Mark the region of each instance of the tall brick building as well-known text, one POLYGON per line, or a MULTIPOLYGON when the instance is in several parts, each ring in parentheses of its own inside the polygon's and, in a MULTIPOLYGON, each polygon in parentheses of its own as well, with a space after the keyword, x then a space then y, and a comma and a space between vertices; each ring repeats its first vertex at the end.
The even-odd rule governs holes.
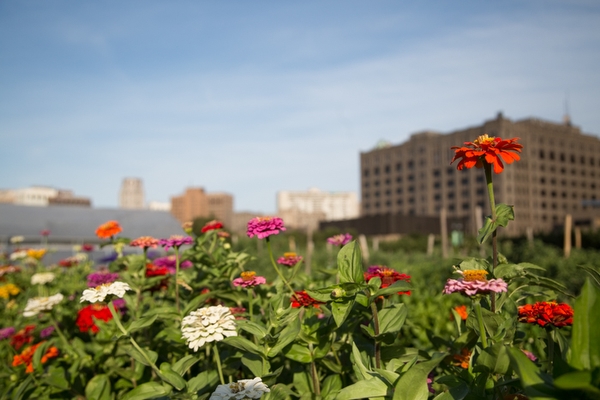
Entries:
POLYGON ((571 214, 576 224, 600 227, 600 141, 599 137, 582 134, 581 130, 567 122, 560 124, 532 118, 516 121, 504 118, 500 112, 496 118, 485 122, 481 125, 445 134, 430 131, 413 134, 407 142, 399 145, 384 145, 360 155, 361 173, 361 215, 366 216, 396 214, 423 216, 437 216, 443 207, 451 218, 468 217, 467 232, 475 232, 477 206, 483 207, 483 215, 489 214, 488 198, 483 170, 475 168, 461 171, 456 170, 456 164, 450 165, 454 152, 451 148, 473 140, 483 134, 505 138, 519 137, 524 147, 520 161, 508 166, 501 175, 493 174, 496 202, 514 205, 516 220, 503 232, 509 235, 524 234, 529 226, 536 232, 544 232, 563 224, 566 214, 571 214))
POLYGON ((171 214, 178 220, 183 223, 198 217, 209 217, 213 216, 223 222, 226 227, 231 227, 233 222, 233 198, 230 194, 224 193, 206 193, 203 188, 187 188, 184 194, 180 196, 175 196, 171 198, 171 214))

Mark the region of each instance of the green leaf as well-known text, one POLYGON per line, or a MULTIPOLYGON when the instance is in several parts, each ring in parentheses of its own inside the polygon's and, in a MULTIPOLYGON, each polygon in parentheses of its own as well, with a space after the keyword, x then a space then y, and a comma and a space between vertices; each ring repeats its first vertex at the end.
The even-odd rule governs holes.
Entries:
POLYGON ((155 314, 153 315, 148 317, 144 317, 137 320, 135 320, 130 324, 126 330, 131 334, 131 333, 149 326, 157 319, 158 315, 159 314, 155 314))
POLYGON ((294 343, 283 351, 285 357, 289 358, 295 361, 306 364, 312 362, 312 356, 310 351, 308 347, 299 345, 294 343))
POLYGON ((366 379, 361 380, 340 390, 335 400, 345 400, 360 399, 378 397, 387 397, 389 389, 385 382, 377 378, 366 379))
POLYGON ((385 296, 399 292, 408 291, 413 290, 413 287, 411 283, 404 281, 396 281, 391 285, 385 288, 378 289, 373 295, 372 298, 375 298, 379 296, 385 296))
POLYGON ((484 243, 489 237, 499 226, 506 227, 509 221, 514 219, 514 211, 513 207, 505 204, 496 204, 496 220, 492 221, 492 216, 486 216, 484 226, 479 230, 477 238, 479 244, 484 243))
POLYGON ((148 382, 140 385, 124 395, 120 400, 140 400, 160 398, 160 397, 167 396, 171 393, 172 390, 169 386, 168 388, 159 383, 155 382, 148 382))
MULTIPOLYGON (((139 352, 136 348, 132 347, 127 350, 128 354, 132 356, 135 359, 144 365, 152 367, 152 364, 147 361, 143 354, 139 352)), ((155 363, 158 357, 157 353, 151 350, 147 349, 142 349, 146 354, 152 363, 155 363)))
POLYGON ((497 343, 484 349, 478 357, 476 361, 476 365, 485 367, 490 373, 499 374, 505 374, 508 370, 510 366, 510 359, 506 350, 505 344, 497 343))
POLYGON ((358 348, 353 341, 352 345, 353 367, 358 378, 365 380, 371 378, 372 376, 367 368, 363 362, 361 354, 358 348))
POLYGON ((216 370, 212 369, 210 370, 204 371, 199 374, 195 377, 190 379, 187 384, 188 393, 197 393, 199 394, 207 391, 213 387, 217 383, 218 379, 218 375, 216 370))
POLYGON ((262 376, 268 372, 268 361, 264 360, 261 356, 255 354, 249 353, 245 353, 241 359, 242 364, 247 367, 254 376, 262 376))
POLYGON ((349 315, 352 309, 354 304, 354 300, 348 300, 340 302, 331 302, 331 309, 332 313, 336 326, 340 327, 345 321, 349 315))
POLYGON ((427 383, 428 374, 444 359, 444 354, 438 354, 428 361, 418 363, 414 365, 405 373, 401 377, 395 385, 393 400, 425 400, 428 398, 429 394, 427 383))
POLYGON ((600 394, 600 389, 594 386, 592 382, 592 372, 588 370, 589 371, 577 371, 565 374, 559 377, 554 381, 554 385, 560 389, 567 390, 580 390, 588 392, 598 397, 600 394))
POLYGON ((212 296, 216 296, 221 292, 219 291, 213 291, 197 296, 188 303, 183 311, 183 315, 186 315, 196 308, 202 303, 212 296))
POLYGON ((242 350, 258 355, 262 354, 261 350, 252 342, 245 338, 240 336, 233 336, 225 338, 222 342, 242 350))
POLYGON ((456 386, 452 387, 447 391, 440 394, 433 399, 435 400, 461 400, 465 398, 469 393, 469 386, 465 382, 461 382, 456 386))
POLYGON ((258 339, 262 339, 268 334, 268 330, 261 324, 252 321, 246 320, 240 320, 236 322, 237 326, 241 329, 252 334, 258 338, 258 339))
POLYGON ((341 283, 351 282, 358 283, 363 283, 364 279, 362 263, 362 259, 360 247, 356 241, 354 240, 342 247, 338 254, 337 261, 340 278, 341 283))
MULTIPOLYGON (((69 382, 67 381, 64 368, 60 367, 54 367, 49 370, 49 375, 46 379, 46 382, 55 387, 65 390, 69 389, 69 382)), ((110 386, 109 391, 110 393, 110 386)))
POLYGON ((526 395, 530 397, 534 397, 538 400, 546 400, 555 399, 559 396, 557 390, 547 382, 551 379, 548 376, 545 380, 542 374, 538 367, 518 348, 511 348, 507 350, 511 361, 511 366, 519 378, 526 395))
POLYGON ((199 360, 198 356, 194 355, 188 355, 178 361, 173 365, 172 369, 181 376, 183 376, 189 369, 190 368, 199 361, 199 360))
POLYGON ((590 279, 587 278, 580 295, 575 302, 573 327, 572 332, 570 365, 579 370, 591 370, 600 367, 600 325, 600 289, 593 285, 590 279))
POLYGON ((402 303, 397 303, 389 307, 383 309, 378 313, 379 323, 380 335, 398 332, 402 327, 406 319, 407 315, 407 310, 406 306, 402 303))
POLYGON ((181 390, 186 387, 186 382, 180 375, 180 374, 174 371, 169 363, 165 362, 160 364, 161 379, 162 379, 174 387, 178 390, 181 390))
POLYGON ((111 400, 111 386, 109 377, 105 374, 100 374, 93 377, 88 383, 85 388, 85 395, 87 399, 107 400, 111 400))
POLYGON ((339 391, 342 389, 342 382, 341 378, 339 374, 334 374, 328 376, 323 382, 321 386, 321 394, 324 399, 334 399, 339 391))
POLYGON ((600 272, 593 267, 582 265, 583 266, 578 266, 576 267, 582 269, 585 271, 593 278, 596 284, 596 285, 600 286, 600 272))
POLYGON ((282 349, 295 340, 299 333, 301 328, 300 319, 295 318, 280 332, 276 343, 268 352, 268 357, 275 357, 282 349))

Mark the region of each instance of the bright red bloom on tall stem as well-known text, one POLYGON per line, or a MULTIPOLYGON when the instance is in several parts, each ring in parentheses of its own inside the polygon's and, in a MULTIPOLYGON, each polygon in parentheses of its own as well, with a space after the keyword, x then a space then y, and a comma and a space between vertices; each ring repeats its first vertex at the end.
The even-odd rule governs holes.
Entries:
POLYGON ((121 227, 117 221, 112 220, 103 224, 98 227, 95 233, 99 238, 106 239, 116 235, 122 231, 121 227))
POLYGON ((213 220, 206 223, 201 230, 202 233, 205 233, 212 230, 216 230, 221 229, 223 228, 223 224, 219 221, 217 220, 213 220))
POLYGON ((520 138, 508 139, 504 140, 498 137, 490 137, 486 134, 479 136, 474 142, 465 142, 465 147, 454 146, 455 154, 450 164, 459 159, 457 167, 458 170, 465 168, 469 169, 473 167, 482 168, 484 161, 493 166, 493 171, 497 174, 501 173, 504 168, 503 161, 509 164, 520 159, 519 154, 523 146, 515 142, 520 138))
POLYGON ((85 307, 79 311, 76 320, 76 324, 79 328, 81 332, 88 332, 90 329, 93 333, 97 333, 99 330, 98 326, 95 325, 95 319, 99 319, 106 322, 112 320, 113 316, 108 306, 104 306, 97 304, 92 304, 85 307))
POLYGON ((561 327, 572 325, 574 312, 572 308, 567 304, 563 303, 559 304, 555 302, 538 302, 534 304, 527 304, 518 308, 518 320, 525 323, 536 324, 542 327, 550 326, 561 327))

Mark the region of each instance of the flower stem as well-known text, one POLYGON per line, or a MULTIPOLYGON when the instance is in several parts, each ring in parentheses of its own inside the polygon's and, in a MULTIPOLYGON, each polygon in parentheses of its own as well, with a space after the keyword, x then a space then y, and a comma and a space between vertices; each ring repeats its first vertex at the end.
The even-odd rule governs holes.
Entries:
MULTIPOLYGON (((492 222, 496 222, 497 217, 496 210, 496 206, 493 185, 492 165, 484 161, 484 167, 489 199, 491 211, 492 222)), ((498 262, 497 239, 497 227, 492 234, 492 265, 491 272, 493 276, 493 274, 498 262)), ((490 295, 490 307, 491 311, 495 313, 496 309, 496 298, 495 293, 491 292, 490 295)))
POLYGON ((295 292, 293 289, 281 272, 279 268, 278 268, 274 258, 270 242, 269 237, 267 237, 266 240, 268 250, 271 262, 275 270, 279 277, 287 287, 290 291, 295 298, 296 296, 295 292))
POLYGON ((473 304, 478 322, 482 346, 484 349, 487 348, 487 339, 482 314, 480 300, 478 299, 473 301, 473 304))
POLYGON ((153 361, 149 358, 147 354, 139 345, 131 335, 127 331, 122 324, 118 313, 115 309, 113 303, 109 301, 108 306, 110 311, 118 327, 124 335, 128 336, 132 344, 136 349, 144 358, 150 367, 156 372, 158 376, 163 377, 160 371, 153 361))
MULTIPOLYGON (((375 336, 378 336, 380 332, 379 331, 380 327, 379 326, 378 313, 377 306, 375 301, 371 301, 371 310, 373 315, 374 333, 375 336)), ((374 338, 375 346, 374 348, 375 352, 375 368, 381 368, 381 357, 380 344, 378 340, 374 338)))
POLYGON ((64 335, 53 315, 51 313, 50 318, 51 322, 55 329, 55 330, 63 343, 68 353, 69 353, 75 357, 79 357, 77 353, 69 342, 64 335))
POLYGON ((213 352, 218 371, 219 377, 222 385, 226 384, 225 383, 223 374, 221 361, 217 345, 215 342, 213 349, 213 352))
POLYGON ((551 329, 546 329, 547 338, 548 346, 548 352, 547 356, 548 364, 548 373, 553 376, 553 368, 554 350, 555 344, 554 346, 554 341, 551 334, 551 329))
POLYGON ((175 247, 176 264, 175 285, 175 291, 176 305, 177 313, 180 314, 180 308, 179 291, 179 287, 178 280, 180 265, 179 252, 179 248, 175 247))
POLYGON ((318 373, 314 359, 312 359, 313 353, 313 344, 309 342, 309 348, 311 355, 311 375, 313 383, 313 387, 314 393, 318 396, 321 394, 318 373))
POLYGON ((252 288, 249 288, 248 291, 248 298, 249 316, 249 320, 252 321, 253 317, 253 296, 254 292, 252 288))

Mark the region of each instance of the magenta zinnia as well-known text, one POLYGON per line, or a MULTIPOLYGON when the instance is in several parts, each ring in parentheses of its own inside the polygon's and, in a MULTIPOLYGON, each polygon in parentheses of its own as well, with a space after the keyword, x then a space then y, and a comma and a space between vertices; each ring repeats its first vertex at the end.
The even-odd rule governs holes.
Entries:
POLYGON ((266 279, 261 276, 256 276, 256 273, 253 271, 245 271, 241 273, 241 277, 233 280, 233 286, 240 286, 246 288, 250 287, 251 288, 258 285, 266 283, 266 279))
POLYGON ((328 238, 327 241, 330 244, 337 246, 343 246, 350 242, 352 240, 352 236, 348 233, 344 233, 346 234, 339 234, 328 238))
POLYGON ((169 250, 172 246, 177 249, 183 245, 188 245, 193 243, 193 238, 188 236, 173 235, 168 239, 161 239, 159 242, 160 245, 163 246, 165 250, 169 250))
POLYGON ((303 256, 299 256, 294 252, 286 252, 282 257, 278 258, 277 263, 283 265, 290 267, 292 267, 299 263, 303 260, 303 256))
POLYGON ((460 279, 448 279, 442 294, 449 294, 457 292, 467 296, 473 296, 479 294, 488 294, 492 292, 496 293, 507 292, 507 284, 501 279, 495 279, 487 280, 486 276, 488 272, 484 270, 467 270, 463 271, 460 270, 456 271, 464 277, 460 279))
POLYGON ((248 222, 247 227, 247 235, 251 238, 257 236, 260 240, 276 234, 280 233, 280 231, 285 231, 286 229, 283 224, 283 220, 278 217, 255 217, 248 222))

